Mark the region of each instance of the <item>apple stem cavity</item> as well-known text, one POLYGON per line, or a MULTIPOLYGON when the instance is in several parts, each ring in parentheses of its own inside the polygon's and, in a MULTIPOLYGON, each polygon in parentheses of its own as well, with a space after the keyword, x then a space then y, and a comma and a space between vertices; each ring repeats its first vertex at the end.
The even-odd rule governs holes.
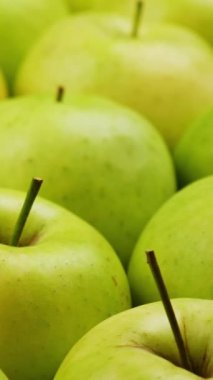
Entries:
POLYGON ((170 300, 167 289, 162 276, 156 257, 154 251, 147 251, 146 253, 147 257, 147 261, 150 267, 159 292, 161 297, 162 302, 166 312, 173 334, 176 342, 183 368, 189 371, 193 372, 192 366, 189 355, 187 350, 176 318, 175 313, 170 300))
POLYGON ((135 13, 133 20, 133 25, 132 32, 131 34, 132 38, 137 38, 138 36, 139 29, 140 25, 140 21, 141 21, 143 5, 143 1, 139 0, 136 2, 135 13))
POLYGON ((63 86, 59 86, 57 90, 56 101, 58 102, 62 102, 64 95, 65 91, 63 86))
POLYGON ((34 177, 31 182, 31 184, 26 195, 26 197, 21 210, 15 226, 11 241, 11 245, 14 246, 18 246, 19 241, 23 230, 30 212, 33 204, 39 191, 43 181, 41 178, 34 177))

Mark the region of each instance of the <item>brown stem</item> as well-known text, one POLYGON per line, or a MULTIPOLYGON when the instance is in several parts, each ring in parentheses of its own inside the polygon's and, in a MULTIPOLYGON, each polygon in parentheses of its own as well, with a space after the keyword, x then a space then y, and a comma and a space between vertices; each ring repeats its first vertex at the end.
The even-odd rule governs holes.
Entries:
POLYGON ((63 99, 65 91, 63 86, 59 86, 57 90, 56 100, 57 102, 61 102, 63 99))
POLYGON ((192 371, 192 366, 187 349, 186 349, 176 317, 166 287, 162 276, 160 270, 154 251, 146 252, 147 257, 147 261, 150 266, 152 273, 154 278, 162 300, 169 322, 175 339, 181 360, 183 368, 187 370, 192 371))
POLYGON ((42 179, 38 178, 33 178, 30 187, 28 191, 23 205, 18 218, 15 226, 13 236, 12 234, 11 245, 14 246, 18 246, 19 241, 27 219, 35 199, 38 193, 40 188, 43 181, 42 179))
POLYGON ((139 0, 136 2, 135 13, 133 20, 133 25, 132 32, 131 34, 132 38, 137 38, 138 36, 139 29, 140 25, 140 21, 141 21, 143 5, 144 5, 142 0, 139 0))

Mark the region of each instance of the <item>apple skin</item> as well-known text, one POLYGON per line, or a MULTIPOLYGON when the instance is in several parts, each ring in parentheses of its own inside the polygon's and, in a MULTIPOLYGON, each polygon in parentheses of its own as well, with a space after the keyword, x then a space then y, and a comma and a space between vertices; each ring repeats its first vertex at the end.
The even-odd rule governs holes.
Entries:
POLYGON ((62 0, 16 0, 12 2, 7 0, 0 0, 0 34, 1 38, 0 51, 0 64, 3 69, 11 89, 16 72, 17 69, 26 53, 31 46, 42 34, 44 30, 54 23, 68 14, 68 10, 62 0))
POLYGON ((213 223, 213 176, 195 182, 178 192, 158 210, 146 226, 138 240, 129 264, 128 272, 128 276, 132 293, 134 304, 141 304, 159 300, 160 296, 154 282, 148 265, 145 256, 145 251, 154 249, 171 298, 185 297, 196 298, 213 299, 213 278, 212 274, 213 262, 212 248, 213 244, 213 237, 212 233, 213 223))
POLYGON ((135 1, 133 0, 115 0, 117 1, 111 0, 112 1, 106 0, 66 0, 70 10, 74 12, 84 11, 89 10, 108 11, 119 12, 117 13, 127 14, 131 15, 131 11, 133 13, 135 5, 135 1))
POLYGON ((160 131, 172 149, 185 129, 192 120, 212 104, 213 92, 213 51, 205 41, 191 30, 176 25, 144 25, 139 32, 137 38, 131 38, 131 25, 129 20, 117 15, 89 12, 71 16, 50 28, 34 46, 26 57, 18 72, 15 86, 17 95, 45 93, 54 93, 56 87, 60 84, 65 86, 68 93, 85 93, 105 96, 119 102, 136 110, 149 119, 160 131))
POLYGON ((185 185, 205 176, 213 175, 213 148, 212 150, 213 142, 213 107, 208 112, 196 119, 187 129, 178 143, 174 152, 174 159, 180 187, 185 185))
POLYGON ((213 301, 197 299, 182 299, 172 300, 172 302, 178 321, 192 361, 199 376, 181 368, 179 356, 169 323, 161 302, 144 305, 118 314, 101 323, 89 332, 72 348, 59 369, 54 380, 112 380, 145 380, 149 379, 156 380, 196 380, 204 378, 213 379, 213 347, 212 343, 213 321, 213 301))
POLYGON ((175 23, 191 28, 198 33, 204 38, 211 44, 213 45, 213 2, 209 0, 155 0, 146 0, 144 8, 143 23, 150 22, 154 23, 165 22, 175 23))
POLYGON ((34 205, 24 230, 19 247, 13 247, 8 244, 24 198, 24 193, 5 189, 0 189, 0 234, 1 238, 0 253, 0 364, 3 371, 9 376, 10 380, 51 380, 63 358, 74 343, 93 326, 112 315, 131 307, 129 287, 126 275, 117 256, 109 244, 96 230, 73 214, 57 205, 38 197, 34 205))
POLYGON ((107 239, 112 244, 125 266, 128 261, 141 230, 152 215, 176 190, 176 181, 173 162, 170 154, 164 142, 159 134, 149 122, 134 112, 109 100, 87 97, 67 97, 60 103, 49 97, 21 97, 1 102, 0 107, 0 162, 5 163, 1 166, 0 177, 0 186, 23 190, 27 188, 29 178, 36 176, 42 177, 46 183, 41 190, 41 195, 62 205, 71 210, 96 227, 107 239))

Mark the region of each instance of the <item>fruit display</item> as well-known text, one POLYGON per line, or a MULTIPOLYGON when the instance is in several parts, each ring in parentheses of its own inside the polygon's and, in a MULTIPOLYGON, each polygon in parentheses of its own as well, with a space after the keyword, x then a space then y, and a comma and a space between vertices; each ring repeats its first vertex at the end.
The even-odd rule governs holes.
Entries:
POLYGON ((190 380, 213 379, 213 109, 213 0, 0 0, 0 380, 190 380))
POLYGON ((176 180, 171 156, 165 143, 151 123, 133 111, 108 100, 83 96, 70 98, 66 97, 59 102, 52 97, 34 96, 30 97, 24 96, 2 101, 0 105, 0 161, 4 162, 0 172, 0 186, 8 187, 23 190, 27 187, 28 180, 35 175, 43 177, 45 184, 41 190, 41 195, 64 206, 79 215, 97 228, 109 241, 113 246, 126 267, 138 237, 142 229, 153 214, 176 190, 176 180), (7 176, 12 171, 13 175, 7 176))
POLYGON ((213 379, 212 343, 213 321, 213 300, 187 299, 173 299, 173 305, 183 333, 187 340, 187 346, 192 364, 193 370, 189 371, 183 369, 169 324, 161 302, 157 302, 137 307, 114 316, 103 322, 94 328, 77 343, 66 357, 54 379, 55 380, 106 380, 110 379, 123 380, 145 380, 149 379, 156 380, 184 380, 213 379))
POLYGON ((187 126, 195 117, 212 105, 213 93, 213 52, 210 46, 199 36, 193 32, 180 26, 163 24, 154 26, 142 25, 136 36, 131 33, 136 33, 129 20, 117 15, 89 12, 77 14, 61 21, 48 30, 29 52, 20 68, 17 76, 15 88, 18 95, 41 93, 53 94, 58 85, 63 85, 68 93, 80 93, 106 96, 127 106, 131 107, 152 121, 162 134, 171 148, 173 148, 187 126))
POLYGON ((0 234, 1 238, 0 257, 0 366, 11 380, 23 380, 52 379, 60 363, 70 348, 82 335, 99 322, 118 312, 130 308, 131 303, 128 282, 122 266, 116 254, 108 243, 100 234, 84 221, 57 205, 42 199, 36 199, 18 245, 12 244, 11 238, 16 220, 24 199, 24 193, 5 189, 0 189, 0 234))

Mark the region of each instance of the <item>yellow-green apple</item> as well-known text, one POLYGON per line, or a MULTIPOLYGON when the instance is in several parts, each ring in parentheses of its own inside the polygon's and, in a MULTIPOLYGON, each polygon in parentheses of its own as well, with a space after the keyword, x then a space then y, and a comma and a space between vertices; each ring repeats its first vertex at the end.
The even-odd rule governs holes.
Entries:
POLYGON ((79 15, 70 16, 48 30, 34 46, 25 59, 17 77, 16 86, 16 94, 22 95, 36 93, 53 93, 58 85, 64 85, 68 93, 85 93, 103 95, 111 98, 133 108, 148 117, 161 132, 170 146, 173 147, 190 121, 212 104, 213 92, 213 52, 209 45, 200 37, 192 31, 182 27, 169 25, 147 26, 142 27, 137 36, 133 36, 131 22, 121 16, 99 13, 87 12, 79 15))
MULTIPOLYGON (((0 253, 0 365, 11 380, 51 380, 63 358, 74 343, 83 335, 96 324, 114 314, 129 308, 131 304, 129 288, 127 278, 122 266, 115 252, 104 238, 91 226, 67 210, 39 197, 34 204, 17 247, 10 244, 18 214, 23 202, 23 193, 14 190, 0 189, 0 234, 1 238, 0 253)), ((16 173, 10 172, 11 177, 16 173)))
POLYGON ((121 13, 130 14, 133 10, 135 4, 135 0, 115 0, 117 1, 110 0, 112 1, 106 0, 64 0, 66 1, 68 5, 70 10, 75 12, 88 10, 109 11, 115 11, 121 13))
POLYGON ((174 158, 178 176, 180 186, 183 186, 189 183, 198 179, 209 175, 213 175, 213 107, 208 112, 201 116, 193 122, 185 132, 176 147, 174 154, 174 158))
POLYGON ((128 272, 129 281, 134 301, 134 304, 138 304, 155 301, 159 299, 159 295, 146 262, 144 252, 148 250, 152 249, 156 252, 163 275, 170 291, 171 298, 183 297, 202 298, 213 299, 213 278, 212 274, 213 262, 212 248, 213 244, 213 236, 212 232, 213 224, 213 176, 197 181, 178 192, 165 203, 155 214, 148 223, 142 233, 137 243, 130 261, 128 272))
POLYGON ((170 22, 175 23, 186 26, 193 29, 213 45, 213 1, 211 0, 144 0, 144 22, 150 22, 154 23, 165 22, 170 22))
POLYGON ((126 266, 139 234, 148 220, 161 205, 165 201, 176 191, 176 181, 172 159, 167 147, 159 133, 150 123, 135 112, 108 100, 84 96, 76 97, 65 97, 62 102, 58 102, 52 97, 36 96, 7 99, 0 103, 0 161, 1 165, 0 176, 0 185, 22 190, 27 187, 28 179, 35 175, 40 176, 46 181, 41 191, 42 195, 70 209, 99 229, 115 248, 122 261, 126 266))
POLYGON ((29 48, 44 31, 48 27, 63 17, 68 14, 68 10, 62 0, 18 0, 12 1, 4 0, 0 0, 0 36, 1 40, 0 47, 0 64, 3 68, 11 88, 16 71, 19 65, 29 48))
POLYGON ((172 300, 172 302, 189 355, 192 366, 192 371, 188 371, 182 367, 175 341, 166 315, 161 302, 156 302, 131 309, 118 314, 101 323, 85 335, 71 350, 58 370, 54 380, 124 380, 161 380, 190 380, 213 379, 213 300, 189 299, 183 298, 172 300))

